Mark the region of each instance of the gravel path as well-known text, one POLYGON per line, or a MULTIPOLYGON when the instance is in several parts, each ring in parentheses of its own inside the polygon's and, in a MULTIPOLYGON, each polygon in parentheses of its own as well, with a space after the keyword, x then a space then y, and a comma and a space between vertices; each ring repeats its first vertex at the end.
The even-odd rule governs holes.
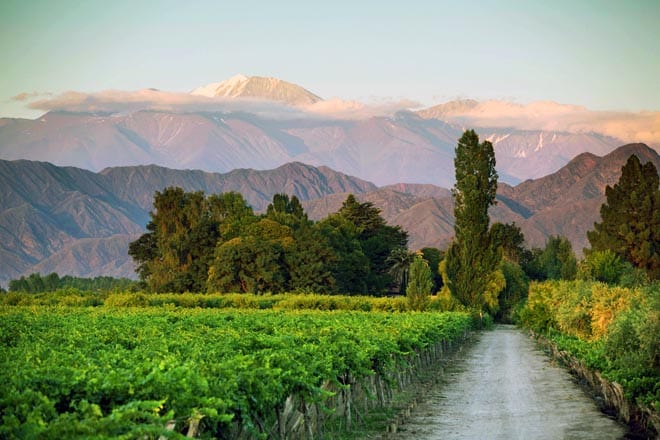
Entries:
POLYGON ((599 411, 596 405, 572 379, 569 373, 557 366, 521 331, 511 326, 499 326, 493 331, 482 333, 478 342, 457 355, 454 362, 445 371, 444 384, 429 392, 424 403, 416 408, 410 420, 400 428, 396 438, 407 439, 594 439, 604 440, 625 438, 625 428, 599 411))

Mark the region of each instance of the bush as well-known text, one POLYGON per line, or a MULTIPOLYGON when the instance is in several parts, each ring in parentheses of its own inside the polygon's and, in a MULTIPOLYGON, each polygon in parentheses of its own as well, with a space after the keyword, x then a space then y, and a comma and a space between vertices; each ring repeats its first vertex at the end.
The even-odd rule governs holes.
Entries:
POLYGON ((603 251, 592 251, 587 256, 580 264, 578 268, 578 279, 586 280, 597 281, 609 284, 618 284, 623 273, 632 266, 619 258, 620 257, 610 250, 603 251))
POLYGON ((623 386, 627 396, 648 406, 660 407, 660 328, 660 283, 634 289, 608 285, 600 282, 576 281, 572 282, 556 282, 532 283, 528 300, 519 313, 520 324, 537 332, 543 333, 553 340, 561 350, 566 350, 579 359, 589 368, 600 370, 605 378, 619 383, 623 386))

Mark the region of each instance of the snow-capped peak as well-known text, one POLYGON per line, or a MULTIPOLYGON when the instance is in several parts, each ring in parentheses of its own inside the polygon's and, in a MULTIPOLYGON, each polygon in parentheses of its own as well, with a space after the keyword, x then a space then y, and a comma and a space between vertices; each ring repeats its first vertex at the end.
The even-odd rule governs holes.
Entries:
POLYGON ((239 74, 221 82, 213 83, 194 89, 190 94, 209 97, 244 98, 251 98, 264 99, 282 102, 293 105, 305 105, 312 104, 322 99, 302 87, 276 78, 255 76, 249 77, 239 74))

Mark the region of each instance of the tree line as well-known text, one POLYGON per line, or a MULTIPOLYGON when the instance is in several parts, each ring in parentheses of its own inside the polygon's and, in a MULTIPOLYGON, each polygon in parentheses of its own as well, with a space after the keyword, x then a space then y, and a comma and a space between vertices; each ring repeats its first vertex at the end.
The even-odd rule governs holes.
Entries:
MULTIPOLYGON (((587 235, 592 248, 585 249, 585 259, 578 262, 569 240, 560 236, 549 236, 544 249, 526 249, 524 234, 516 224, 489 223, 488 208, 496 203, 497 176, 493 146, 489 141, 480 142, 474 130, 467 130, 458 141, 455 159, 456 183, 452 191, 455 203, 455 236, 446 251, 429 247, 413 253, 407 249, 408 234, 401 227, 388 225, 372 202, 360 203, 350 194, 337 212, 318 222, 310 221, 296 196, 276 194, 264 214, 257 215, 238 192, 208 195, 172 187, 156 193, 147 232, 129 245, 129 253, 135 261, 142 288, 155 292, 308 292, 332 294, 361 294, 408 293, 412 309, 424 309, 429 294, 438 293, 444 309, 470 309, 507 320, 514 308, 526 298, 530 281, 584 279, 632 285, 660 279, 660 192, 658 172, 650 161, 643 165, 634 154, 622 168, 620 180, 612 187, 606 187, 606 203, 600 208, 601 219, 587 235)), ((54 274, 44 277, 35 274, 10 282, 10 290, 37 291, 61 287, 54 274)))
POLYGON ((203 192, 186 192, 180 188, 170 187, 154 194, 154 207, 146 233, 129 245, 129 253, 136 262, 138 275, 149 290, 156 292, 212 291, 257 293, 291 291, 304 292, 358 294, 378 294, 387 290, 395 278, 389 270, 389 257, 393 250, 407 247, 408 234, 399 227, 387 224, 371 202, 359 203, 353 195, 349 195, 339 211, 318 222, 310 221, 297 197, 277 193, 263 215, 256 215, 240 193, 231 192, 206 196, 203 192))
POLYGON ((72 288, 87 291, 129 290, 137 287, 136 281, 125 278, 116 278, 108 276, 101 276, 89 278, 66 275, 61 277, 54 272, 43 276, 39 273, 35 273, 15 279, 9 281, 8 288, 10 292, 19 292, 34 293, 51 292, 60 289, 72 288))

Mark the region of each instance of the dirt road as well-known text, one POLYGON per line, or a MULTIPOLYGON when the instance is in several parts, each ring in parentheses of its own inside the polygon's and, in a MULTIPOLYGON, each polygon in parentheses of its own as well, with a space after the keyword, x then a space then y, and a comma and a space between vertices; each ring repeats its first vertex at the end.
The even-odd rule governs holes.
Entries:
POLYGON ((404 439, 597 439, 622 439, 626 432, 625 428, 601 413, 595 404, 571 378, 565 370, 553 364, 547 356, 536 348, 534 343, 523 332, 513 327, 501 326, 493 331, 482 333, 478 342, 461 352, 446 371, 444 383, 429 393, 426 401, 416 408, 411 420, 400 427, 397 438, 404 439))

